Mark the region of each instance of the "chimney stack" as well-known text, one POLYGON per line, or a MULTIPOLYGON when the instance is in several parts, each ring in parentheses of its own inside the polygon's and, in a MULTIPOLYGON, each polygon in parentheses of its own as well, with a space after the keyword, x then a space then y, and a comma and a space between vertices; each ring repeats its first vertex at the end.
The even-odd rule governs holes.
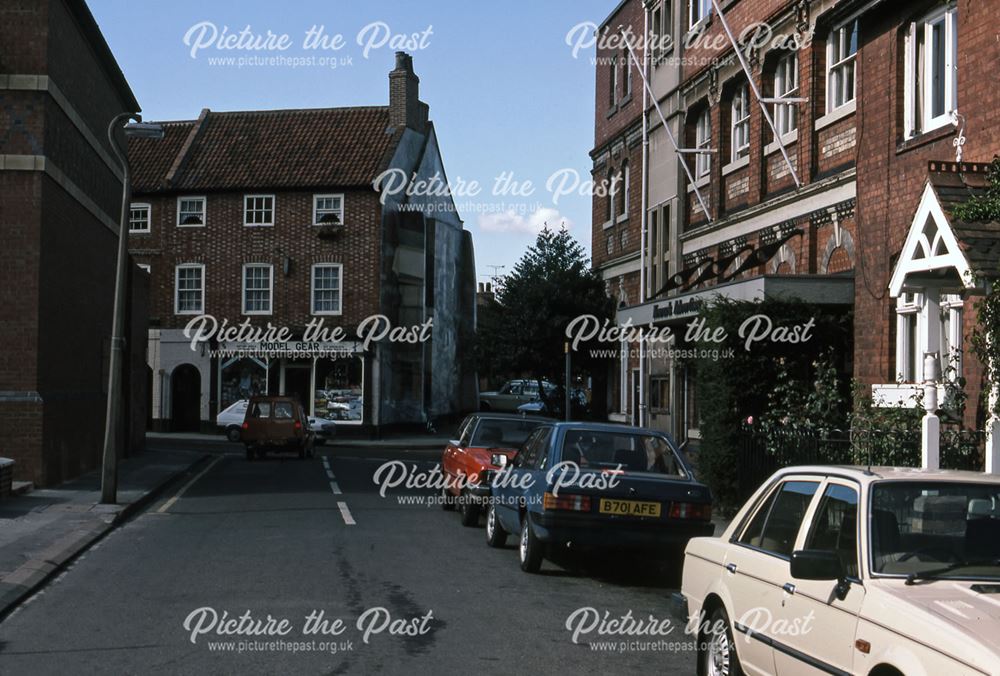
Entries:
POLYGON ((389 102, 390 124, 394 126, 405 126, 421 133, 425 131, 428 115, 428 106, 419 100, 419 79, 413 71, 412 57, 407 53, 400 51, 395 53, 395 69, 389 73, 389 102))

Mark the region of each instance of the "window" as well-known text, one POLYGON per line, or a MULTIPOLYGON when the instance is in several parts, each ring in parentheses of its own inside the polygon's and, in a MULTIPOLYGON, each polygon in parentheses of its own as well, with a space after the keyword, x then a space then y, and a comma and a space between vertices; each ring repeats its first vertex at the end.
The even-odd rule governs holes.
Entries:
POLYGON ((129 229, 129 233, 146 233, 150 232, 150 214, 151 208, 149 204, 132 204, 130 208, 129 229))
POLYGON ((906 40, 905 85, 906 104, 905 113, 905 125, 907 138, 951 123, 952 112, 957 109, 957 8, 953 5, 938 10, 920 21, 911 23, 906 40))
MULTIPOLYGON (((798 81, 798 61, 797 54, 791 53, 782 57, 778 60, 775 75, 775 98, 793 98, 798 97, 799 86, 798 81)), ((793 103, 775 105, 775 122, 778 134, 783 136, 797 129, 797 104, 793 103)))
POLYGON ((650 16, 650 35, 652 46, 651 50, 654 65, 658 65, 659 62, 658 57, 664 52, 664 45, 662 44, 663 34, 663 27, 662 23, 663 9, 661 5, 658 5, 652 9, 650 16))
MULTIPOLYGON (((896 377, 898 381, 908 383, 921 383, 924 377, 923 356, 925 345, 926 320, 922 310, 924 303, 924 295, 907 293, 898 297, 896 305, 896 377)), ((946 380, 954 380, 961 376, 963 335, 962 330, 962 314, 963 302, 960 295, 943 295, 940 300, 940 373, 946 380)))
POLYGON ((609 224, 614 221, 615 209, 614 205, 615 203, 616 192, 618 177, 609 170, 607 177, 607 195, 608 199, 607 206, 607 223, 609 224))
POLYGON ((178 200, 178 216, 177 225, 181 227, 195 227, 204 226, 206 221, 206 199, 203 197, 180 197, 178 200))
POLYGON ((711 165, 711 155, 710 151, 711 141, 711 124, 709 110, 705 109, 697 119, 695 133, 695 142, 696 148, 699 152, 695 156, 695 178, 698 179, 706 176, 710 173, 711 165))
POLYGON ((628 216, 629 197, 630 175, 629 165, 626 161, 623 167, 622 174, 623 178, 622 183, 622 188, 621 203, 620 216, 624 218, 628 216))
POLYGON ((606 250, 608 255, 613 254, 614 248, 614 239, 613 235, 608 234, 606 242, 606 250))
POLYGON ((711 0, 689 0, 689 25, 692 29, 700 22, 708 17, 712 8, 712 4, 711 0))
POLYGON ((246 195, 244 198, 244 226, 274 226, 274 201, 275 199, 273 195, 246 195))
POLYGON ((269 264, 245 264, 243 268, 243 314, 250 315, 270 315, 272 310, 272 295, 273 267, 269 264))
POLYGON ((670 412, 670 378, 665 376, 663 377, 653 377, 650 379, 649 404, 651 409, 657 412, 666 414, 670 412))
POLYGON ((624 229, 620 232, 619 240, 620 238, 620 248, 623 253, 626 249, 629 241, 628 231, 624 229))
POLYGON ((748 86, 744 84, 739 87, 734 95, 731 107, 731 161, 736 161, 749 155, 749 127, 750 119, 748 86))
POLYGON ((333 194, 329 195, 315 195, 313 205, 313 225, 332 225, 343 224, 344 220, 344 202, 342 194, 333 194))
POLYGON ((765 516, 763 507, 756 515, 741 538, 740 542, 782 557, 790 557, 807 508, 818 487, 818 483, 810 481, 786 481, 774 496, 765 516))
POLYGON ((612 108, 616 105, 617 99, 617 81, 618 75, 617 60, 616 56, 610 56, 609 77, 609 103, 612 108))
POLYGON ((151 274, 151 266, 148 264, 137 263, 137 267, 138 267, 147 274, 151 274))
POLYGON ((855 99, 855 62, 858 45, 858 20, 856 19, 830 32, 828 39, 827 50, 827 112, 831 112, 855 99))
POLYGON ((182 264, 177 266, 175 274, 175 314, 200 314, 204 312, 204 285, 205 281, 204 264, 182 264))
POLYGON ((621 76, 621 80, 623 84, 623 89, 622 98, 626 99, 630 98, 632 90, 632 69, 627 49, 621 51, 620 62, 622 71, 621 76))
POLYGON ((312 314, 324 314, 339 315, 342 311, 342 264, 317 264, 312 267, 312 291, 311 310, 312 314))
POLYGON ((847 577, 857 578, 859 574, 858 551, 858 528, 857 524, 858 496, 856 489, 843 485, 831 484, 825 490, 811 528, 811 532, 805 544, 805 549, 811 549, 836 552, 847 577))

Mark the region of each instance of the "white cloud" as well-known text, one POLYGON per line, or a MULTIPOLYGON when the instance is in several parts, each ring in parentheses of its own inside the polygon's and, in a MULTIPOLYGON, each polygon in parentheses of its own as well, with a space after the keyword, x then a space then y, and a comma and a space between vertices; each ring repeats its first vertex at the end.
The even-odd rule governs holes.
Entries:
POLYGON ((556 230, 564 226, 568 229, 572 227, 571 221, 560 214, 558 210, 550 207, 541 207, 526 217, 510 209, 501 213, 480 214, 478 224, 482 230, 492 232, 513 232, 535 234, 539 233, 546 225, 552 230, 556 230))

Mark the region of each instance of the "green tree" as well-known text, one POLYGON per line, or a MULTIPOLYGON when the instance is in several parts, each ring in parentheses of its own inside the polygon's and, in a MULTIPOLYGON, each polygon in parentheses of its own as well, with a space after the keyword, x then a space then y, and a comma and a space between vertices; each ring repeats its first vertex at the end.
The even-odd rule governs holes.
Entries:
MULTIPOLYGON (((532 377, 561 383, 563 377, 565 330, 570 321, 581 315, 590 314, 602 321, 613 316, 613 304, 604 292, 604 283, 597 271, 591 268, 585 250, 564 227, 555 232, 546 227, 513 268, 512 272, 497 281, 495 299, 479 307, 477 351, 480 372, 492 374, 528 374, 532 377)), ((573 354, 574 368, 588 368, 594 364, 587 345, 573 354)))

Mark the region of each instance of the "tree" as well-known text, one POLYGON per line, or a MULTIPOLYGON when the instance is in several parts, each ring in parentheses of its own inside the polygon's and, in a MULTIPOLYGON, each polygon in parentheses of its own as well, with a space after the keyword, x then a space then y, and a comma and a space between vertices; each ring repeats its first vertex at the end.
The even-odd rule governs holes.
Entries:
MULTIPOLYGON (((495 299, 478 308, 478 353, 480 373, 530 374, 534 378, 562 382, 567 324, 578 316, 590 313, 602 321, 613 316, 613 304, 604 291, 604 283, 597 271, 591 268, 584 249, 564 227, 555 232, 546 227, 514 267, 513 272, 497 281, 495 299)), ((574 367, 589 367, 595 361, 586 345, 573 354, 574 367)))

